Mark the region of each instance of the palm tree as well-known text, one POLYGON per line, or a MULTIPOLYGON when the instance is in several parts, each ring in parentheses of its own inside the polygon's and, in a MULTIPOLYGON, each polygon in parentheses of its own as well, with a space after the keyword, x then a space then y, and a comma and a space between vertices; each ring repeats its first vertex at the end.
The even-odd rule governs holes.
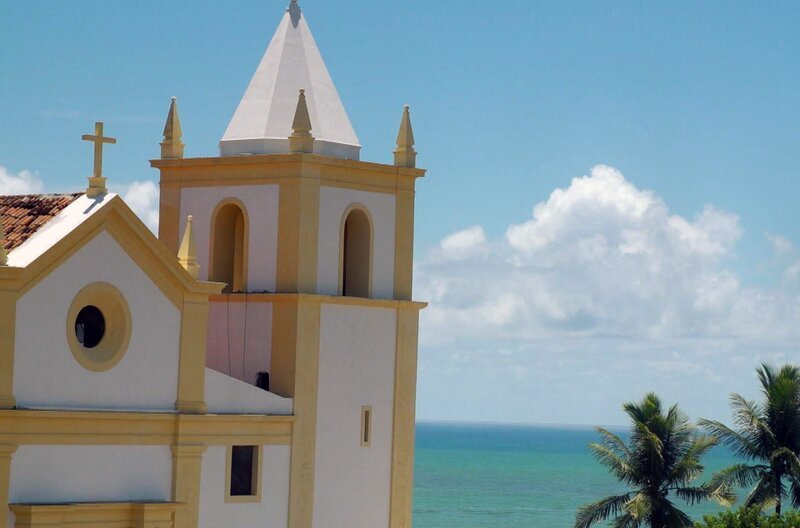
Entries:
POLYGON ((597 428, 603 443, 590 445, 594 455, 619 480, 631 488, 629 492, 607 498, 578 508, 574 528, 585 528, 614 517, 613 526, 617 528, 637 528, 644 525, 653 528, 680 528, 693 526, 692 520, 669 500, 670 493, 692 504, 706 499, 729 505, 733 499, 730 489, 724 485, 712 486, 690 486, 691 482, 700 476, 703 470, 700 458, 717 443, 715 438, 698 434, 695 427, 675 404, 664 413, 659 397, 650 392, 639 402, 626 403, 623 408, 633 422, 629 445, 616 435, 602 428, 597 428))
POLYGON ((780 515, 783 497, 787 495, 786 482, 789 486, 788 493, 793 507, 800 507, 800 424, 800 368, 787 364, 777 372, 766 364, 756 370, 765 400, 760 404, 746 400, 738 394, 731 394, 731 403, 736 430, 716 421, 701 420, 701 424, 747 463, 736 464, 716 474, 712 479, 713 483, 742 487, 754 486, 745 499, 744 506, 764 508, 774 503, 776 513, 780 515))

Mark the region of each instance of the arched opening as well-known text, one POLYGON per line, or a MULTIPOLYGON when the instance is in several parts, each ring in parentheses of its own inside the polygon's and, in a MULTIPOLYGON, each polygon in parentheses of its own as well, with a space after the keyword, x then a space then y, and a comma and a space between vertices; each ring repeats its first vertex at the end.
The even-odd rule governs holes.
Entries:
POLYGON ((212 229, 210 268, 210 280, 227 284, 222 292, 228 293, 245 291, 246 287, 245 277, 246 273, 247 243, 247 224, 244 211, 237 203, 229 202, 218 207, 213 220, 212 229))
POLYGON ((343 296, 370 297, 371 248, 372 242, 371 223, 368 214, 362 209, 354 208, 347 215, 344 223, 342 237, 341 284, 343 296))

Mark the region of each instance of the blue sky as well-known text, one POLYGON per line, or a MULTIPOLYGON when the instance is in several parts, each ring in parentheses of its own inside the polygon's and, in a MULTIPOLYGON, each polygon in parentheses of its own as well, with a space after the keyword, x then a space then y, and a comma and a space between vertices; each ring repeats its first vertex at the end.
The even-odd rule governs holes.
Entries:
MULTIPOLYGON (((693 2, 648 3, 420 1, 389 2, 300 0, 363 147, 362 160, 389 162, 403 103, 411 104, 420 165, 430 171, 417 188, 417 296, 434 301, 422 325, 419 413, 422 418, 567 423, 620 422, 619 404, 652 387, 696 413, 725 419, 727 392, 754 393, 753 366, 757 360, 797 361, 797 326, 796 242, 800 242, 800 89, 800 5, 795 3, 693 2), (651 295, 625 294, 612 275, 630 264, 629 283, 662 284, 651 295), (457 296, 447 278, 458 277, 484 294, 479 299, 457 296), (625 200, 646 213, 647 221, 613 206, 625 200), (522 275, 503 290, 491 273, 504 277, 522 275), (549 301, 531 304, 536 292, 546 291, 549 301), (617 253, 617 259, 595 243, 601 239, 617 253), (459 332, 465 319, 480 333, 459 332), (630 250, 631 233, 638 233, 639 249, 630 250), (530 216, 537 203, 547 220, 530 216), (631 262, 628 250, 647 257, 631 262)), ((91 147, 79 140, 100 119, 119 143, 107 149, 105 173, 119 188, 157 177, 145 160, 156 156, 170 96, 178 95, 188 156, 211 156, 284 10, 286 0, 227 3, 194 1, 120 3, 116 2, 0 2, 0 18, 9 22, 0 33, 0 177, 28 177, 49 190, 81 189, 91 168, 91 147)))

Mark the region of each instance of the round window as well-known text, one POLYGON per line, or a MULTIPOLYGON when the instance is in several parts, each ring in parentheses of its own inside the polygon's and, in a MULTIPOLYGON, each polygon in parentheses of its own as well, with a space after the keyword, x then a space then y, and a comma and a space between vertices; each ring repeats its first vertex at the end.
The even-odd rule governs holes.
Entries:
POLYGON ((78 341, 84 348, 94 348, 100 343, 105 333, 105 319, 100 309, 93 305, 89 305, 80 310, 75 321, 75 334, 78 341))
POLYGON ((131 316, 126 300, 120 291, 110 283, 98 282, 88 285, 79 291, 73 300, 67 318, 67 338, 73 357, 86 369, 97 372, 111 369, 121 360, 127 349, 130 340, 131 328, 131 316))

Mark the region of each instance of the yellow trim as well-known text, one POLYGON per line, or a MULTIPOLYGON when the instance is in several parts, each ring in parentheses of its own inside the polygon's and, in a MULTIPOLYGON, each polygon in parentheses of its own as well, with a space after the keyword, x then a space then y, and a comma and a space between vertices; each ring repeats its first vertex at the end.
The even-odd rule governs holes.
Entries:
POLYGON ((64 528, 94 525, 109 527, 158 528, 174 527, 172 520, 175 513, 181 511, 184 505, 175 503, 140 503, 98 503, 54 504, 19 504, 11 505, 10 509, 15 513, 18 527, 32 528, 37 527, 64 528))
POLYGON ((7 526, 8 517, 6 514, 9 497, 11 459, 13 454, 16 450, 17 446, 0 444, 0 528, 14 528, 7 526))
POLYGON ((0 282, 0 333, 3 337, 0 341, 0 409, 12 409, 15 405, 13 386, 14 358, 15 346, 16 307, 17 297, 16 292, 3 290, 2 282, 0 282))
POLYGON ((398 308, 397 313, 394 400, 390 517, 390 528, 412 528, 412 506, 416 388, 418 332, 418 309, 398 308))
POLYGON ((218 445, 290 445, 292 438, 295 418, 290 416, 191 414, 127 412, 26 410, 0 410, 0 445, 157 445, 168 446, 179 444, 207 446, 218 445))
POLYGON ((170 159, 156 159, 150 161, 151 166, 161 171, 161 182, 171 184, 177 183, 181 188, 232 185, 257 185, 267 183, 280 183, 293 180, 292 175, 311 170, 318 174, 322 184, 394 194, 396 189, 407 186, 413 187, 414 178, 424 177, 426 170, 354 160, 347 160, 312 154, 274 154, 254 156, 170 159))
POLYGON ((173 528, 173 517, 182 511, 186 505, 175 503, 156 503, 124 502, 122 503, 85 503, 63 504, 12 504, 9 509, 16 515, 16 526, 20 528, 77 528, 87 526, 98 526, 110 528, 173 528))
POLYGON ((281 183, 279 189, 279 208, 276 283, 276 290, 280 292, 295 293, 315 293, 317 285, 317 261, 319 226, 319 202, 320 186, 317 174, 300 172, 297 178, 281 183))
POLYGON ((172 500, 184 504, 184 508, 174 513, 175 528, 197 528, 199 519, 200 492, 202 467, 202 455, 206 450, 206 446, 186 444, 181 443, 172 447, 173 460, 172 483, 172 500))
POLYGON ((224 503, 257 503, 261 502, 262 496, 262 473, 263 461, 262 463, 263 451, 261 445, 255 445, 255 454, 253 462, 254 467, 253 472, 255 476, 255 485, 256 493, 252 495, 241 495, 233 496, 230 494, 232 471, 232 448, 235 446, 227 446, 226 451, 226 473, 224 503))
POLYGON ((361 413, 360 447, 371 447, 371 440, 373 423, 372 406, 362 406, 361 413))
POLYGON ((280 295, 285 302, 276 303, 273 307, 273 323, 271 365, 271 390, 281 395, 293 397, 295 418, 293 429, 291 453, 289 510, 289 525, 293 528, 311 528, 313 517, 318 379, 321 304, 315 301, 318 296, 310 295, 280 295))
POLYGON ((181 314, 179 369, 177 391, 176 409, 181 412, 202 414, 206 412, 205 395, 205 381, 206 347, 209 305, 207 296, 195 294, 184 296, 181 314))
POLYGON ((25 268, 0 268, 0 288, 16 290, 19 298, 37 284, 103 231, 108 232, 129 256, 139 266, 174 305, 180 309, 183 296, 186 292, 208 295, 220 292, 222 285, 215 283, 195 281, 178 263, 176 257, 165 248, 120 198, 115 197, 25 268))
POLYGON ((127 350, 130 340, 132 328, 131 314, 127 302, 121 292, 111 284, 103 282, 95 282, 84 287, 76 294, 69 308, 66 323, 66 330, 67 340, 71 351, 77 362, 88 370, 96 372, 106 371, 114 367, 122 358, 127 350), (90 305, 97 307, 103 315, 105 322, 105 333, 99 343, 94 348, 86 348, 77 340, 75 324, 78 314, 83 308, 90 305))
POLYGON ((162 183, 160 187, 159 210, 159 227, 158 238, 170 252, 176 254, 178 250, 180 241, 178 228, 180 220, 181 194, 181 188, 171 185, 166 185, 162 183))
POLYGON ((395 202, 395 232, 394 271, 394 298, 401 300, 412 300, 413 266, 414 224, 414 187, 410 189, 398 190, 395 202))
MULTIPOLYGON (((336 305, 361 306, 379 308, 406 308, 420 310, 429 305, 424 302, 400 300, 334 296, 319 294, 259 293, 249 293, 247 294, 233 294, 229 295, 221 294, 209 295, 209 302, 233 302, 288 304, 295 304, 299 302, 336 305)), ((278 323, 273 320, 273 327, 277 327, 278 323)), ((272 351, 276 350, 273 345, 272 351)))
POLYGON ((368 291, 367 298, 372 297, 373 273, 374 249, 375 242, 374 238, 375 226, 370 210, 363 203, 351 203, 345 210, 340 220, 339 243, 338 289, 337 289, 339 295, 344 295, 343 287, 344 281, 343 273, 344 267, 344 263, 345 227, 347 219, 352 211, 359 210, 365 214, 368 220, 370 232, 368 272, 368 291))
POLYGON ((248 277, 249 246, 250 234, 250 223, 248 211, 243 202, 237 198, 233 197, 229 197, 220 201, 214 209, 211 218, 209 237, 208 274, 209 279, 215 276, 213 267, 215 259, 214 247, 216 236, 216 224, 218 215, 221 209, 228 205, 234 205, 238 207, 242 214, 244 222, 243 231, 243 240, 241 270, 239 277, 236 277, 236 263, 234 255, 233 270, 233 283, 228 285, 230 292, 241 291, 247 291, 248 277))

